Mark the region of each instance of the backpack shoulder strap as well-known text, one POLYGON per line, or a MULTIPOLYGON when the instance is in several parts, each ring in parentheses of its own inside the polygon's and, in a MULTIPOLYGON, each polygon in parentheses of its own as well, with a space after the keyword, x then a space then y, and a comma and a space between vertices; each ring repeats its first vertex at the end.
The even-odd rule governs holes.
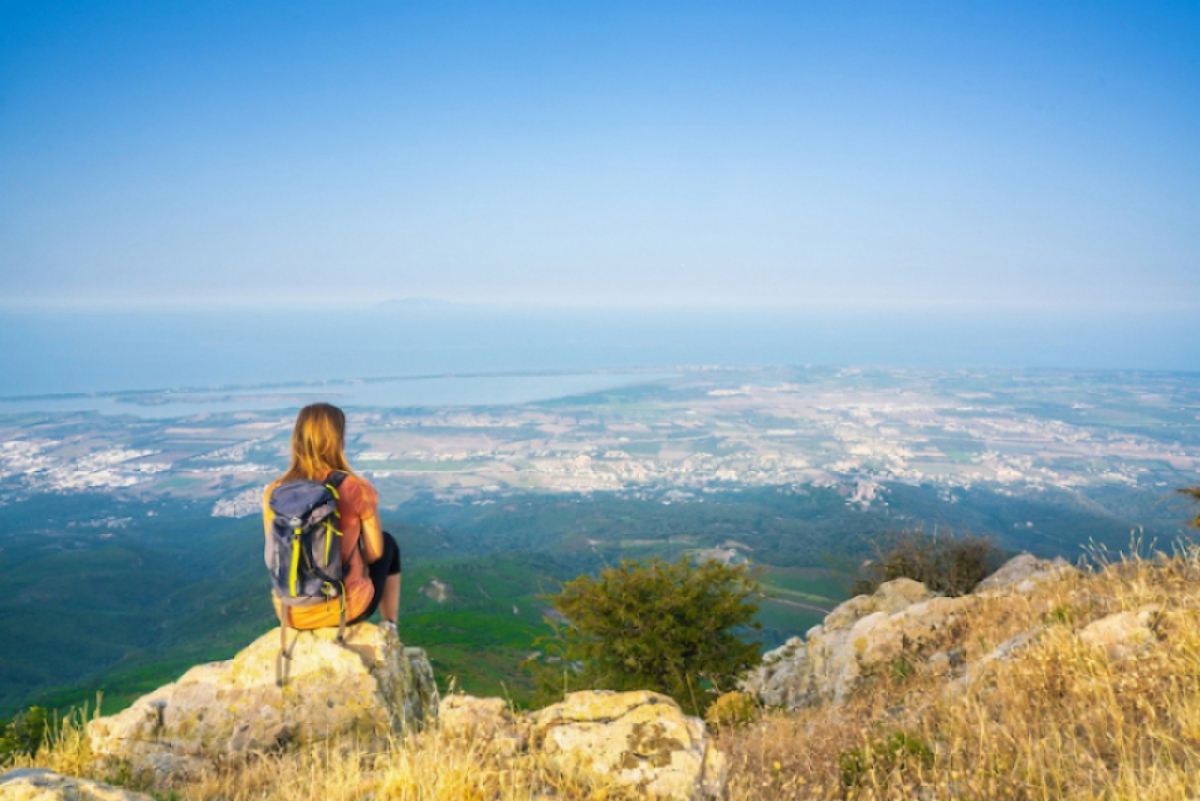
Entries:
POLYGON ((325 484, 332 487, 336 491, 350 474, 344 471, 334 470, 329 473, 325 481, 325 484))

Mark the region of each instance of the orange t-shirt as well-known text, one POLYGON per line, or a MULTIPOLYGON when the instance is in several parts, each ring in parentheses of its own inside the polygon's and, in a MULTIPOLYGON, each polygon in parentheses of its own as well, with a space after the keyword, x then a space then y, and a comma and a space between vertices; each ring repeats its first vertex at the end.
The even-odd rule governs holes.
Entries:
MULTIPOLYGON (((352 620, 366 610, 374 596, 374 591, 359 544, 364 521, 377 517, 378 497, 373 486, 364 478, 350 473, 338 488, 337 508, 342 535, 340 542, 341 558, 345 566, 344 579, 346 590, 346 621, 352 620)), ((305 630, 319 628, 338 627, 341 600, 335 599, 309 606, 285 607, 275 598, 276 610, 281 614, 286 607, 290 612, 289 626, 305 630)), ((269 506, 270 495, 279 482, 275 482, 268 486, 263 499, 264 528, 269 542, 271 525, 274 516, 269 506)))

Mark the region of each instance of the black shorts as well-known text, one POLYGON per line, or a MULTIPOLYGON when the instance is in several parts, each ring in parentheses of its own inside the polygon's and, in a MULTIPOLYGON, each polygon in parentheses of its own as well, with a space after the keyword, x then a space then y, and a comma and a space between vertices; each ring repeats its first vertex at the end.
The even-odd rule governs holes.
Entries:
POLYGON ((374 590, 372 600, 362 614, 347 623, 349 625, 360 623, 370 618, 378 609, 387 579, 390 575, 399 575, 401 571, 401 559, 399 547, 392 535, 385 531, 382 535, 383 543, 383 552, 380 558, 375 562, 367 565, 369 576, 374 590))

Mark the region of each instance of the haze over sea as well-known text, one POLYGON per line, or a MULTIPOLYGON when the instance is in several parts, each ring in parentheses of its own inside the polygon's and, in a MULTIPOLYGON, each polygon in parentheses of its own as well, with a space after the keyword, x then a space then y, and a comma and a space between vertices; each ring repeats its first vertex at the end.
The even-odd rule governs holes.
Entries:
POLYGON ((166 409, 85 398, 46 398, 63 394, 226 388, 378 378, 424 377, 422 381, 360 385, 340 395, 352 405, 393 406, 524 402, 629 382, 624 370, 663 370, 682 365, 838 364, 901 367, 1200 371, 1200 320, 1180 312, 1047 311, 981 315, 960 311, 832 311, 761 309, 574 309, 526 308, 411 301, 356 308, 346 306, 192 311, 7 311, 0 314, 0 372, 5 376, 0 413, 44 409, 93 408, 162 416, 231 406, 173 404, 166 409), (579 375, 610 370, 610 375, 579 375))

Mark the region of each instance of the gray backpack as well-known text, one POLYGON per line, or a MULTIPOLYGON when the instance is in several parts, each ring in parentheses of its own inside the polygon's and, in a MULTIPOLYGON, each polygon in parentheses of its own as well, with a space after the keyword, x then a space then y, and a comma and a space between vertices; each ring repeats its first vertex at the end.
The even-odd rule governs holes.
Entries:
POLYGON ((287 647, 286 632, 290 608, 317 605, 337 598, 340 604, 338 643, 343 643, 346 620, 345 567, 342 562, 340 516, 337 510, 338 489, 348 475, 343 472, 331 472, 326 481, 296 480, 282 483, 271 492, 268 503, 273 515, 270 548, 267 555, 267 566, 271 574, 275 596, 285 608, 281 628, 281 650, 277 664, 277 679, 280 686, 286 683, 285 661, 291 660, 291 647, 287 647))

